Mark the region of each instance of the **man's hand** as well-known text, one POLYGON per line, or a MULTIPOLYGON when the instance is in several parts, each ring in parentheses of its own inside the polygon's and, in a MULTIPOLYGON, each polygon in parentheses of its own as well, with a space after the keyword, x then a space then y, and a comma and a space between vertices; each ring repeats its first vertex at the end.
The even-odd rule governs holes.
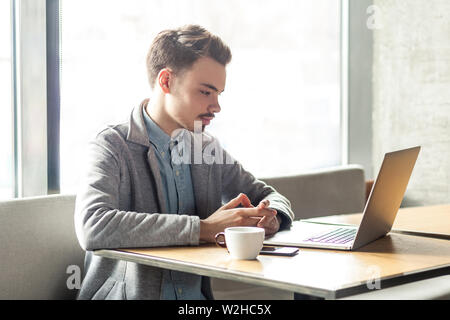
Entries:
MULTIPOLYGON (((260 227, 265 229, 265 235, 271 235, 275 233, 279 230, 281 222, 281 218, 277 215, 271 217, 265 216, 260 219, 256 226, 260 227)), ((268 208, 270 204, 270 200, 264 200, 259 203, 257 207, 262 209, 271 210, 276 212, 276 210, 268 208)), ((249 201, 245 203, 246 208, 247 207, 255 207, 249 202, 251 201, 249 201)))
MULTIPOLYGON (((261 218, 256 227, 260 227, 265 229, 265 235, 271 235, 275 233, 279 230, 281 221, 279 215, 274 215, 276 216, 269 217, 265 216, 261 218)), ((265 201, 261 201, 258 205, 258 207, 265 208, 269 208, 267 207, 271 204, 269 200, 263 200, 265 201)), ((272 210, 274 209, 269 209, 272 210)))
POLYGON ((247 196, 242 193, 220 208, 206 219, 200 221, 200 240, 211 242, 215 241, 214 236, 228 227, 239 226, 257 226, 259 224, 268 231, 275 229, 273 220, 278 221, 276 218, 277 211, 266 207, 266 205, 260 205, 254 207, 247 196), (241 208, 236 208, 240 205, 244 206, 241 208))

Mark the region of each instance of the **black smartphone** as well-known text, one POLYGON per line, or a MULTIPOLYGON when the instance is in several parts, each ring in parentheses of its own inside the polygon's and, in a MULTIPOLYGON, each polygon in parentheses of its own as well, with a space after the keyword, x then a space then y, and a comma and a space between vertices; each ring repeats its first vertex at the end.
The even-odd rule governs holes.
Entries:
POLYGON ((264 255, 268 255, 287 256, 293 256, 297 254, 299 250, 298 248, 290 247, 280 247, 264 246, 260 252, 260 254, 264 255))

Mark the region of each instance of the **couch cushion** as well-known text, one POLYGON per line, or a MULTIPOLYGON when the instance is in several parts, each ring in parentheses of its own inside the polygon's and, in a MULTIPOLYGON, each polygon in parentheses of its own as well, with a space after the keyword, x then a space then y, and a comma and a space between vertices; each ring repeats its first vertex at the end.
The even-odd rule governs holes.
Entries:
MULTIPOLYGON (((68 288, 66 283, 70 276, 76 274, 79 269, 83 275, 84 252, 79 246, 75 233, 73 216, 74 212, 75 196, 71 195, 53 195, 51 196, 37 197, 18 199, 0 202, 0 299, 71 299, 75 297, 77 290, 68 288)), ((70 281, 72 285, 77 281, 70 281)))

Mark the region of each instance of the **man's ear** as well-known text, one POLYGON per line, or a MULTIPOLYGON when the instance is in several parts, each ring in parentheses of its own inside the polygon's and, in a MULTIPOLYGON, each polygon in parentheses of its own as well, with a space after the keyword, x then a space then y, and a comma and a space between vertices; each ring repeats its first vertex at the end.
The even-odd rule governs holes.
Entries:
POLYGON ((158 84, 161 89, 164 93, 170 93, 170 87, 171 79, 173 75, 171 70, 167 68, 165 68, 161 70, 158 75, 158 84))

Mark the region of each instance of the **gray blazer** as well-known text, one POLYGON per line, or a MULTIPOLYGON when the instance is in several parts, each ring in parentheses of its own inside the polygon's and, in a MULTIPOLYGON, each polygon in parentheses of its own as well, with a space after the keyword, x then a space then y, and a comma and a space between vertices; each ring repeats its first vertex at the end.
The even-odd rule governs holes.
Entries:
MULTIPOLYGON (((159 299, 161 291, 162 269, 129 262, 100 257, 92 254, 92 250, 110 248, 152 247, 181 245, 194 246, 199 244, 200 219, 206 218, 227 202, 241 193, 247 194, 254 205, 265 199, 270 200, 270 207, 277 209, 282 219, 281 229, 290 225, 294 217, 288 200, 263 182, 256 179, 237 162, 233 164, 203 163, 190 165, 197 211, 181 215, 165 214, 166 210, 160 172, 154 152, 150 145, 141 110, 149 100, 145 100, 141 105, 133 110, 129 122, 108 127, 99 133, 96 138, 90 145, 86 175, 77 196, 75 212, 75 228, 80 245, 86 252, 84 280, 78 295, 78 299, 159 299)), ((202 293, 209 299, 213 298, 208 277, 202 277, 202 293)), ((203 149, 211 143, 218 142, 203 132, 201 145, 203 149)), ((221 149, 225 157, 230 157, 225 150, 221 149)))

